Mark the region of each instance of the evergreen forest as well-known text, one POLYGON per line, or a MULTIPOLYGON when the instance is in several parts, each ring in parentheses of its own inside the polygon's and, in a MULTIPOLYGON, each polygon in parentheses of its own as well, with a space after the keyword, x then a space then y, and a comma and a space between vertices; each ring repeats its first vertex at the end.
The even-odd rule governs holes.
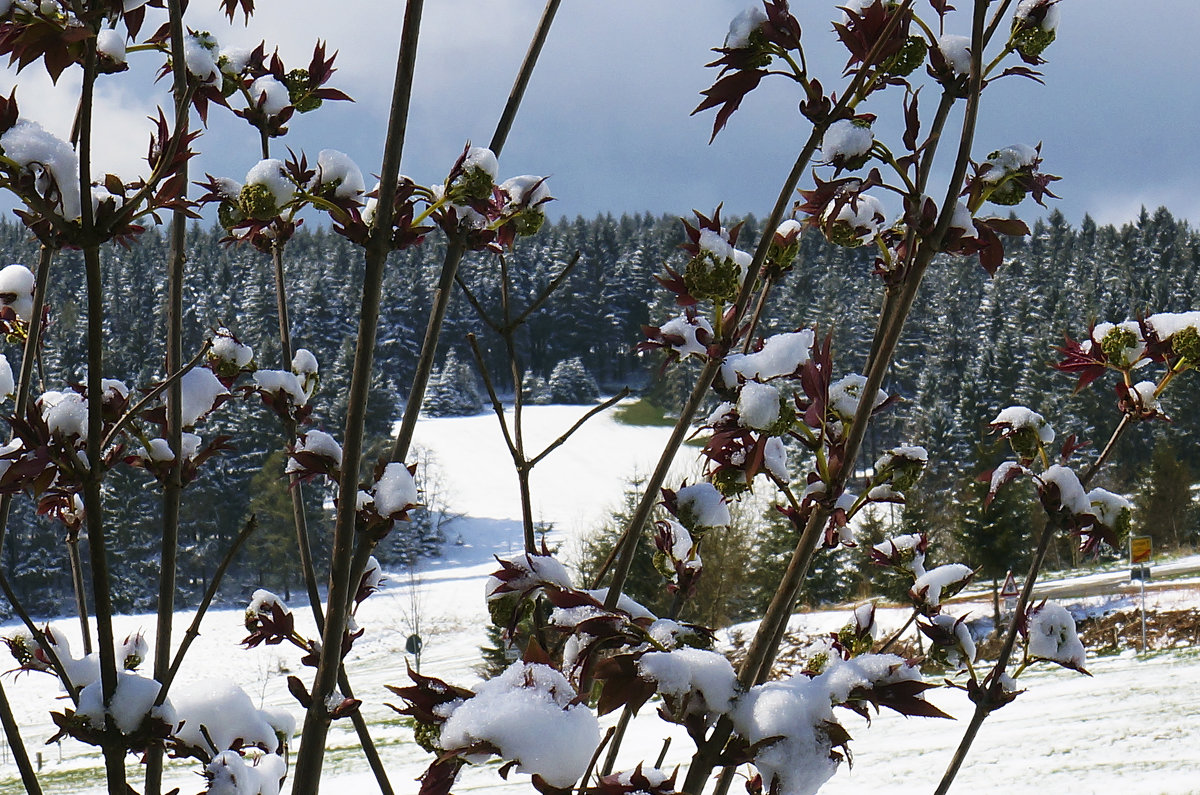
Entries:
MULTIPOLYGON (((977 477, 1004 456, 987 434, 987 424, 1003 407, 1022 403, 1043 414, 1061 434, 1100 443, 1118 419, 1111 382, 1073 394, 1074 380, 1051 369, 1065 332, 1078 340, 1093 322, 1192 309, 1200 292, 1200 234, 1162 208, 1118 228, 1084 220, 1076 229, 1057 212, 1036 223, 1030 238, 1007 240, 1004 266, 990 278, 972 257, 937 261, 927 277, 884 390, 903 399, 870 433, 866 460, 897 443, 921 444, 930 451, 930 466, 902 521, 964 545, 989 579, 1012 558, 1001 531, 1033 522, 1033 501, 1013 500, 982 515, 977 477)), ((663 371, 661 354, 636 355, 642 324, 657 325, 680 311, 653 279, 666 263, 681 267, 683 227, 678 218, 641 214, 558 220, 506 256, 514 306, 528 305, 577 253, 579 260, 553 301, 532 315, 517 343, 527 383, 587 398, 592 380, 608 395, 626 385, 660 408, 678 405, 685 364, 663 371)), ((185 491, 181 532, 181 600, 192 605, 247 516, 256 512, 261 527, 227 579, 230 600, 263 586, 286 593, 299 584, 279 422, 254 397, 236 401, 205 434, 229 434, 232 447, 205 466, 205 475, 185 491)), ((302 228, 285 250, 294 345, 310 349, 321 363, 321 385, 313 407, 318 426, 338 435, 349 379, 362 258, 345 239, 326 230, 302 228)), ((759 328, 762 335, 812 325, 833 336, 834 362, 844 374, 862 367, 881 287, 872 272, 872 250, 833 247, 818 233, 807 233, 796 262, 759 328)), ((254 349, 259 367, 280 368, 272 262, 250 246, 227 246, 219 228, 193 227, 189 232, 184 351, 196 351, 215 328, 226 327, 254 349)), ((1142 512, 1139 530, 1166 547, 1194 545, 1199 527, 1189 489, 1200 460, 1200 391, 1193 387, 1172 392, 1166 413, 1179 421, 1167 441, 1159 423, 1141 423, 1142 442, 1123 443, 1101 486, 1174 509, 1169 520, 1142 512)), ((167 241, 152 229, 131 249, 115 246, 105 251, 107 373, 137 391, 162 378, 167 241)), ((366 437, 382 441, 401 411, 415 366, 444 244, 438 240, 391 255, 366 437)), ((119 467, 105 485, 113 512, 115 608, 128 611, 151 608, 157 585, 159 489, 144 470, 119 467)), ((36 514, 36 505, 18 497, 3 555, 17 594, 43 616, 69 610, 70 572, 61 527, 36 514)), ((65 251, 49 284, 50 323, 40 369, 44 390, 62 389, 85 378, 85 317, 83 262, 65 251)), ((464 335, 477 333, 486 365, 501 390, 513 393, 505 353, 460 293, 451 304, 438 365, 456 373, 473 360, 464 335)), ((386 569, 435 553, 441 542, 436 517, 421 515, 391 535, 377 553, 386 569)), ((460 279, 485 308, 500 305, 500 270, 493 256, 464 260, 460 279)), ((35 264, 36 248, 22 226, 0 224, 0 250, 8 263, 35 264)), ((314 540, 327 541, 331 495, 318 487, 305 491, 318 522, 314 540)), ((746 218, 743 240, 757 235, 755 218, 746 218)), ((16 368, 21 347, 9 344, 5 353, 16 368)), ((1071 550, 1066 543, 1055 553, 1066 566, 1071 550)), ((368 450, 364 466, 371 467, 382 452, 368 450)))

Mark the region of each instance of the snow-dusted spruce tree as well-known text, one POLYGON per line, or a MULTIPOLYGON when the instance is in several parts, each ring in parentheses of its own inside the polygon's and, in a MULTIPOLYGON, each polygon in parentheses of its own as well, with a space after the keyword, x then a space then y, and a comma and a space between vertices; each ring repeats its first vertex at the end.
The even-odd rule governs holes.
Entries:
POLYGON ((482 401, 473 371, 467 363, 460 360, 455 349, 450 350, 441 368, 434 368, 426 391, 422 410, 427 414, 434 417, 457 416, 467 416, 477 414, 482 407, 482 401))
POLYGON ((577 404, 593 403, 599 396, 599 388, 595 380, 583 364, 581 357, 574 357, 558 362, 551 373, 548 383, 551 403, 577 404))

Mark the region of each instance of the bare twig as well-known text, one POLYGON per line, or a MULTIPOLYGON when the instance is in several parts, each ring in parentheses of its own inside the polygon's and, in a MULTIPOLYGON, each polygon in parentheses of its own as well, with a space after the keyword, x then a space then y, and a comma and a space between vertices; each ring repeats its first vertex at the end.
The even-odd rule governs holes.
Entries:
POLYGON ((257 528, 257 516, 251 515, 226 552, 216 570, 209 585, 196 610, 191 623, 185 633, 165 675, 160 681, 160 688, 154 705, 162 705, 192 643, 200 635, 199 628, 217 592, 225 574, 239 550, 257 528))
POLYGON ((22 783, 25 788, 27 795, 41 795, 42 790, 35 771, 20 735, 18 726, 15 720, 2 684, 0 682, 0 720, 19 771, 22 783))
POLYGON ((585 423, 594 416, 608 409, 630 394, 629 388, 625 387, 619 392, 591 409, 579 419, 565 432, 552 442, 540 453, 528 462, 530 469, 564 443, 585 423))
POLYGON ((587 782, 593 771, 596 763, 604 748, 612 738, 615 731, 615 727, 610 727, 607 731, 596 748, 580 780, 580 784, 576 795, 584 795, 587 789, 587 782))
MULTIPOLYGON (((1028 572, 1001 649, 991 671, 986 677, 970 721, 936 791, 937 795, 943 795, 948 791, 967 755, 982 724, 991 713, 1005 702, 1001 700, 1003 684, 1001 680, 1010 660, 1019 630, 1019 622, 1032 600, 1032 594, 1052 538, 1057 531, 1063 529, 1061 514, 1051 514, 1040 535, 1028 572)), ((1123 415, 1101 453, 1080 479, 1081 485, 1085 488, 1114 451, 1117 443, 1136 419, 1129 413, 1123 415)))
POLYGON ((109 447, 115 440, 117 435, 153 401, 190 371, 201 363, 211 347, 211 341, 206 340, 199 351, 183 368, 172 374, 149 391, 121 417, 117 421, 104 438, 102 444, 102 449, 109 447))
POLYGON ((74 704, 78 705, 78 693, 63 664, 54 645, 47 640, 44 633, 35 625, 23 604, 16 595, 0 567, 0 592, 3 592, 14 612, 26 627, 32 637, 46 656, 55 673, 63 683, 64 687, 74 704))

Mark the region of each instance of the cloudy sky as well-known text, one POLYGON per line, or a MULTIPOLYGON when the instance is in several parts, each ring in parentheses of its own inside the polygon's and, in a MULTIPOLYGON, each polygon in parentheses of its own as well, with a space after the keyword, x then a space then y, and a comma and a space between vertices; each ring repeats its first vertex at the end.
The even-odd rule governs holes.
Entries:
MULTIPOLYGON (((735 213, 768 213, 784 175, 806 135, 794 85, 779 79, 752 94, 713 145, 708 144, 713 114, 689 115, 716 73, 703 67, 746 0, 577 0, 563 4, 501 162, 501 174, 548 173, 558 215, 643 211, 681 213, 722 203, 735 213)), ((1200 28, 1200 3, 1189 0, 1063 0, 1059 38, 1047 52, 1046 86, 1017 78, 998 81, 986 93, 976 157, 1009 143, 1043 143, 1044 170, 1061 175, 1056 206, 1075 224, 1088 212, 1101 223, 1123 223, 1145 207, 1165 205, 1178 216, 1200 222, 1200 51, 1193 41, 1200 28)), ((249 27, 224 22, 214 0, 192 0, 192 28, 209 30, 224 44, 249 46, 265 39, 290 66, 305 66, 317 37, 339 52, 333 84, 357 99, 294 118, 289 136, 275 141, 276 152, 337 148, 350 154, 366 172, 377 172, 403 5, 399 0, 263 0, 249 27)), ((542 0, 431 0, 426 7, 404 172, 424 183, 438 182, 466 140, 486 144, 538 17, 542 0)), ((162 59, 153 53, 130 54, 136 72, 131 79, 105 79, 99 88, 100 167, 129 177, 138 170, 148 129, 145 119, 162 100, 166 84, 151 80, 162 59)), ((0 88, 6 95, 15 83, 22 112, 65 138, 73 111, 79 70, 67 73, 56 88, 33 67, 20 74, 0 73, 0 88)), ((257 136, 243 121, 214 114, 196 170, 240 178, 258 159, 257 136)), ((799 0, 792 4, 809 44, 809 66, 832 88, 844 59, 833 43, 830 21, 840 15, 833 0, 799 0)), ((863 108, 886 118, 899 112, 899 93, 890 93, 863 108)), ((967 14, 960 13, 948 32, 969 33, 967 14)))

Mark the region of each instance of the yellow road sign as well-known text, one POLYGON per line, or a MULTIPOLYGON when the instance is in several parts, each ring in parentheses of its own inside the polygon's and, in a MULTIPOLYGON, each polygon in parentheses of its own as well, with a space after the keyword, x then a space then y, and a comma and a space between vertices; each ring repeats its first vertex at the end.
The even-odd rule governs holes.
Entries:
POLYGON ((1138 536, 1130 538, 1130 562, 1133 564, 1146 563, 1150 562, 1152 554, 1152 538, 1148 536, 1138 536))

